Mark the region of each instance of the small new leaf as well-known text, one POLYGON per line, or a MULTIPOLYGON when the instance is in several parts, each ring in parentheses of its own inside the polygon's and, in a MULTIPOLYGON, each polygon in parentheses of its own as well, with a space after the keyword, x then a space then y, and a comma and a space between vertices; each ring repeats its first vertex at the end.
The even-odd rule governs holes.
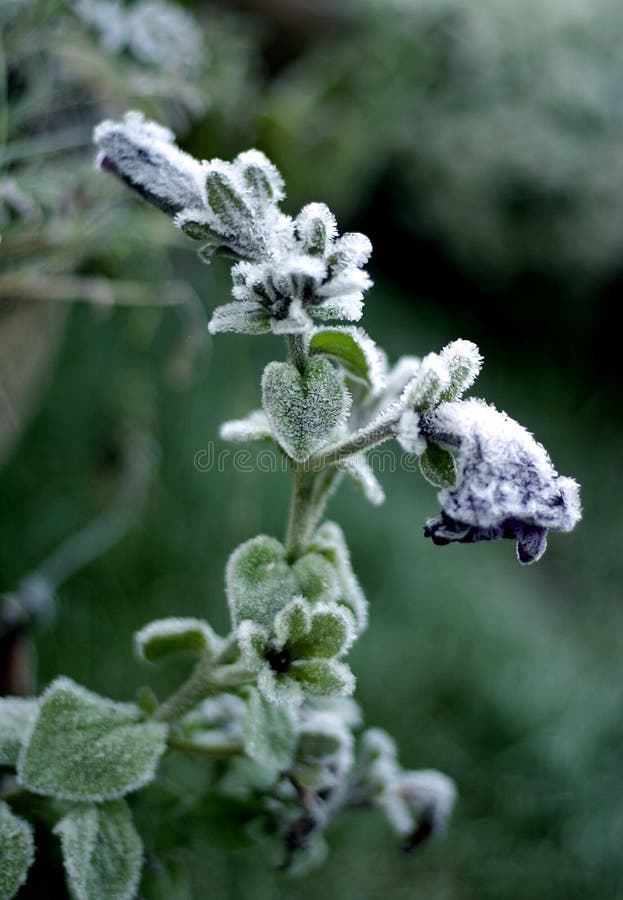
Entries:
POLYGON ((231 616, 234 627, 246 618, 270 627, 277 612, 285 606, 298 589, 295 576, 285 559, 285 549, 279 541, 271 537, 260 535, 240 545, 233 553, 228 562, 226 573, 226 587, 231 616))
POLYGON ((326 445, 337 428, 345 422, 350 406, 350 398, 336 370, 328 360, 323 358, 312 358, 304 375, 288 363, 272 362, 265 368, 262 379, 262 396, 264 409, 277 439, 285 451, 297 461, 303 461, 326 445))
POLYGON ((143 852, 141 840, 133 824, 130 812, 125 801, 120 800, 99 805, 80 805, 71 810, 55 827, 54 831, 60 838, 68 886, 73 900, 132 900, 136 895, 141 872, 143 852))
POLYGON ((27 822, 14 815, 7 804, 0 801, 0 897, 4 900, 11 900, 26 880, 27 874, 34 857, 34 844, 32 828, 27 822))
POLYGON ((21 747, 30 731, 38 710, 38 700, 7 697, 0 699, 0 765, 15 766, 21 747))
POLYGON ((362 329, 352 326, 337 326, 316 331, 311 340, 309 351, 311 355, 318 354, 329 356, 337 361, 351 377, 364 384, 376 395, 382 391, 385 383, 384 358, 377 348, 374 342, 362 329))
POLYGON ((63 677, 55 680, 42 697, 39 712, 30 735, 19 756, 17 769, 19 784, 36 793, 67 800, 100 802, 118 798, 150 782, 154 777, 157 764, 165 748, 167 725, 151 721, 141 721, 142 714, 135 704, 114 702, 96 695, 63 677))
POLYGON ((235 442, 242 442, 259 440, 263 440, 272 437, 272 432, 265 413, 261 410, 255 410, 249 414, 246 418, 228 421, 222 424, 219 431, 220 437, 224 440, 235 442))
POLYGON ((457 477, 456 463, 452 453, 435 443, 427 442, 426 449, 419 459, 420 470, 423 476, 428 482, 437 487, 450 488, 455 486, 457 477))
POLYGON ((248 755, 265 768, 277 773, 287 769, 291 766, 296 743, 296 732, 295 715, 288 706, 277 706, 271 703, 255 688, 249 688, 248 711, 244 726, 244 735, 245 749, 248 755))
POLYGON ((135 648, 138 656, 149 662, 157 662, 170 656, 186 652, 214 655, 217 651, 221 642, 207 622, 194 618, 172 617, 151 622, 135 634, 135 648))

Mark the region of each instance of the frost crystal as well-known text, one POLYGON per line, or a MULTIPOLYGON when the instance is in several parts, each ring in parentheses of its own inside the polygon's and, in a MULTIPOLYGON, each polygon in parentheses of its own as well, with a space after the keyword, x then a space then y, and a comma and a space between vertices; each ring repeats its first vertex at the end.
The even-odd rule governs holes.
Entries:
POLYGON ((520 563, 530 563, 538 560, 545 550, 548 529, 565 532, 575 527, 581 516, 578 485, 573 479, 558 476, 546 451, 527 430, 505 414, 481 400, 473 399, 467 401, 442 403, 436 410, 422 414, 421 428, 427 439, 457 453, 457 485, 439 492, 442 514, 427 522, 425 534, 441 545, 453 542, 467 543, 505 538, 516 539, 520 563))

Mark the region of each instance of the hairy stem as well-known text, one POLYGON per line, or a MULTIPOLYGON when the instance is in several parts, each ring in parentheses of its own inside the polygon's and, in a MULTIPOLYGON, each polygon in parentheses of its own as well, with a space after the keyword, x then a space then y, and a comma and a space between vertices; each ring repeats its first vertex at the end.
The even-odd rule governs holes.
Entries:
POLYGON ((204 699, 209 696, 255 680, 255 674, 239 665, 214 666, 213 660, 202 658, 186 682, 167 700, 154 712, 153 718, 158 721, 168 722, 180 718, 195 707, 204 699))
POLYGON ((298 370, 303 375, 307 368, 307 363, 308 357, 305 347, 305 343, 303 335, 299 334, 286 335, 286 341, 291 362, 298 370))
POLYGON ((356 432, 347 439, 334 447, 331 451, 315 457, 311 457, 305 464, 307 471, 317 472, 329 466, 334 466, 361 452, 369 450, 394 437, 401 412, 392 412, 356 432))
POLYGON ((286 548, 288 559, 293 562, 303 552, 313 526, 311 520, 312 500, 316 478, 312 473, 306 471, 296 464, 292 465, 292 492, 286 538, 286 548))

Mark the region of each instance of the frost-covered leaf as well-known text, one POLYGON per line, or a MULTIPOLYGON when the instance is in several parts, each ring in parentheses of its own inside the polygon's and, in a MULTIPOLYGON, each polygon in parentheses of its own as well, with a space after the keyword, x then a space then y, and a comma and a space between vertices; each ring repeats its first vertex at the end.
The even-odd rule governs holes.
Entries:
POLYGON ((265 368, 262 379, 262 396, 264 409, 277 439, 286 452, 296 460, 303 461, 327 444, 335 430, 345 422, 350 406, 350 398, 336 370, 328 360, 321 358, 311 359, 304 375, 288 363, 272 362, 265 368))
POLYGON ((300 724, 293 772, 298 782, 305 787, 317 791, 336 787, 352 767, 354 760, 354 741, 352 733, 338 713, 314 709, 307 711, 300 724))
POLYGON ((100 802, 121 797, 153 780, 158 762, 165 748, 168 726, 154 721, 141 721, 141 712, 135 705, 110 701, 84 689, 67 678, 58 678, 41 697, 40 709, 29 738, 21 751, 17 769, 19 783, 33 792, 68 800, 100 802))
POLYGON ((239 301, 225 304, 216 308, 208 325, 208 329, 211 334, 230 332, 252 335, 265 334, 271 332, 271 323, 269 314, 256 301, 239 301))
POLYGON ((336 240, 331 250, 329 264, 333 273, 340 273, 352 267, 359 268, 367 262, 372 252, 372 245, 369 239, 363 234, 354 232, 345 234, 336 240))
POLYGON ((330 322, 336 320, 342 320, 354 322, 358 321, 362 318, 364 303, 360 292, 331 298, 324 301, 321 306, 314 307, 313 312, 315 319, 325 322, 330 322))
POLYGON ((339 598, 340 589, 337 571, 325 557, 317 553, 310 553, 299 558, 292 567, 297 583, 299 591, 310 603, 329 602, 339 598))
POLYGON ((244 197, 244 187, 234 176, 234 169, 232 165, 221 160, 215 159, 205 164, 204 172, 206 197, 211 211, 218 223, 218 230, 227 235, 234 235, 249 228, 253 214, 244 197))
POLYGON ((55 826, 54 831, 60 838, 68 887, 74 900, 132 900, 136 895, 142 867, 143 851, 141 840, 134 826, 126 801, 119 800, 97 805, 77 805, 55 826))
POLYGON ((180 653, 188 652, 213 655, 217 652, 222 642, 207 622, 194 618, 171 617, 150 622, 135 634, 135 648, 138 656, 150 662, 157 662, 170 656, 180 653))
POLYGON ((238 154, 233 164, 239 172, 246 190, 246 195, 248 200, 257 212, 262 212, 268 203, 277 203, 284 198, 284 181, 278 170, 262 152, 254 149, 238 154))
POLYGON ((255 410, 249 414, 246 418, 228 421, 222 424, 219 431, 221 439, 234 442, 243 442, 267 439, 272 437, 271 429, 266 416, 263 410, 255 410))
POLYGON ((248 711, 244 726, 244 735, 245 749, 248 755, 262 766, 276 773, 289 767, 292 761, 296 740, 296 718, 291 709, 286 706, 276 706, 268 701, 257 689, 249 688, 248 711))
POLYGON ((343 655, 352 644, 356 636, 352 614, 345 608, 334 603, 329 604, 318 604, 312 608, 310 625, 306 632, 295 635, 290 635, 288 645, 292 654, 297 657, 329 659, 343 655))
POLYGON ((31 698, 26 699, 10 697, 0 698, 0 766, 4 765, 15 766, 20 749, 31 729, 38 710, 38 700, 31 698))
POLYGON ((311 624, 311 608, 309 603, 301 597, 295 597, 275 616, 274 631, 276 647, 281 650, 286 645, 299 640, 308 632, 311 624))
POLYGON ((292 663, 290 670, 291 677, 301 683, 307 693, 320 696, 333 695, 349 695, 353 693, 355 688, 355 677, 349 667, 345 664, 332 659, 314 659, 298 660, 292 663))
POLYGON ((457 474, 455 461, 453 455, 447 450, 434 443, 426 442, 426 449, 419 459, 419 464, 422 476, 434 486, 448 488, 453 487, 456 483, 457 474))
POLYGON ((364 453, 360 453, 342 462, 340 466, 354 482, 364 495, 369 502, 376 506, 382 504, 385 499, 385 493, 380 483, 376 477, 364 453))
POLYGON ((316 331, 312 337, 309 349, 310 354, 321 354, 329 356, 339 362, 350 376, 363 383, 376 395, 383 389, 385 381, 384 358, 379 352, 374 342, 362 329, 352 326, 335 326, 316 331))
POLYGON ((4 900, 11 900, 26 881, 28 871, 34 858, 34 842, 32 828, 28 823, 14 814, 6 803, 0 801, 0 897, 4 900))
POLYGON ((402 405, 408 410, 421 411, 438 404, 445 392, 449 390, 451 386, 450 374, 447 363, 437 353, 429 353, 422 361, 416 373, 404 388, 401 400, 402 405))
POLYGON ((94 142, 101 147, 97 162, 100 168, 113 173, 145 199, 171 216, 189 208, 194 209, 203 207, 203 169, 201 163, 175 146, 173 133, 159 124, 145 119, 142 113, 135 111, 126 112, 122 122, 106 121, 99 124, 94 131, 94 142))
POLYGON ((454 400, 460 398, 464 392, 473 385, 482 367, 483 360, 477 345, 470 341, 459 339, 448 344, 440 353, 440 357, 447 367, 451 384, 443 393, 442 400, 454 400))
POLYGON ((270 626, 277 612, 285 606, 298 591, 296 579, 285 558, 286 552, 282 544, 274 538, 266 536, 258 536, 240 545, 231 555, 227 565, 226 576, 226 587, 231 617, 234 627, 243 620, 250 619, 258 623, 270 626))
POLYGON ((296 233, 304 253, 324 258, 328 251, 337 233, 337 224, 335 218, 329 208, 324 203, 310 203, 303 208, 295 220, 296 233))
POLYGON ((367 626, 367 601, 352 568, 348 548, 342 530, 335 522, 325 522, 315 534, 310 549, 322 554, 336 568, 340 590, 339 600, 350 609, 354 616, 360 634, 367 626))
POLYGON ((177 214, 174 219, 174 224, 183 231, 186 235, 195 240, 202 240, 207 242, 216 248, 223 243, 223 235, 214 229, 212 220, 207 217, 204 209, 185 209, 184 211, 177 214))

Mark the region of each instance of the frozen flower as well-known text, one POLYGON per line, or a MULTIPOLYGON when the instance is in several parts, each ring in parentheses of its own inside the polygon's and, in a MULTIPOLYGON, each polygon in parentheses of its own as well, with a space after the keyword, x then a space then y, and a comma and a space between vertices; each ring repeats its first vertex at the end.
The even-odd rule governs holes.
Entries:
POLYGON ((334 320, 357 321, 362 315, 364 292, 373 284, 363 267, 371 252, 370 242, 364 235, 351 233, 336 237, 336 227, 332 214, 323 204, 313 203, 304 208, 293 223, 293 232, 289 240, 284 227, 279 251, 263 262, 241 261, 232 270, 234 302, 217 308, 210 324, 210 332, 215 333, 225 331, 246 331, 253 334, 271 331, 278 334, 292 334, 310 331, 314 320, 323 322, 334 320))
POLYGON ((237 630, 243 665, 259 674, 257 682, 260 692, 271 702, 277 704, 299 704, 305 693, 318 696, 348 694, 354 691, 354 677, 348 666, 338 660, 349 648, 355 637, 354 619, 346 608, 333 602, 311 604, 302 597, 296 596, 276 616, 271 630, 251 620, 244 620, 237 630))
POLYGON ((446 402, 420 416, 420 429, 426 439, 456 453, 457 471, 456 484, 439 491, 442 514, 427 522, 424 534, 440 545, 455 542, 467 543, 505 538, 516 540, 519 561, 526 564, 538 560, 545 550, 548 530, 568 532, 576 525, 581 516, 578 484, 574 480, 558 475, 546 451, 527 430, 505 414, 481 400, 473 399, 462 402, 446 402))

